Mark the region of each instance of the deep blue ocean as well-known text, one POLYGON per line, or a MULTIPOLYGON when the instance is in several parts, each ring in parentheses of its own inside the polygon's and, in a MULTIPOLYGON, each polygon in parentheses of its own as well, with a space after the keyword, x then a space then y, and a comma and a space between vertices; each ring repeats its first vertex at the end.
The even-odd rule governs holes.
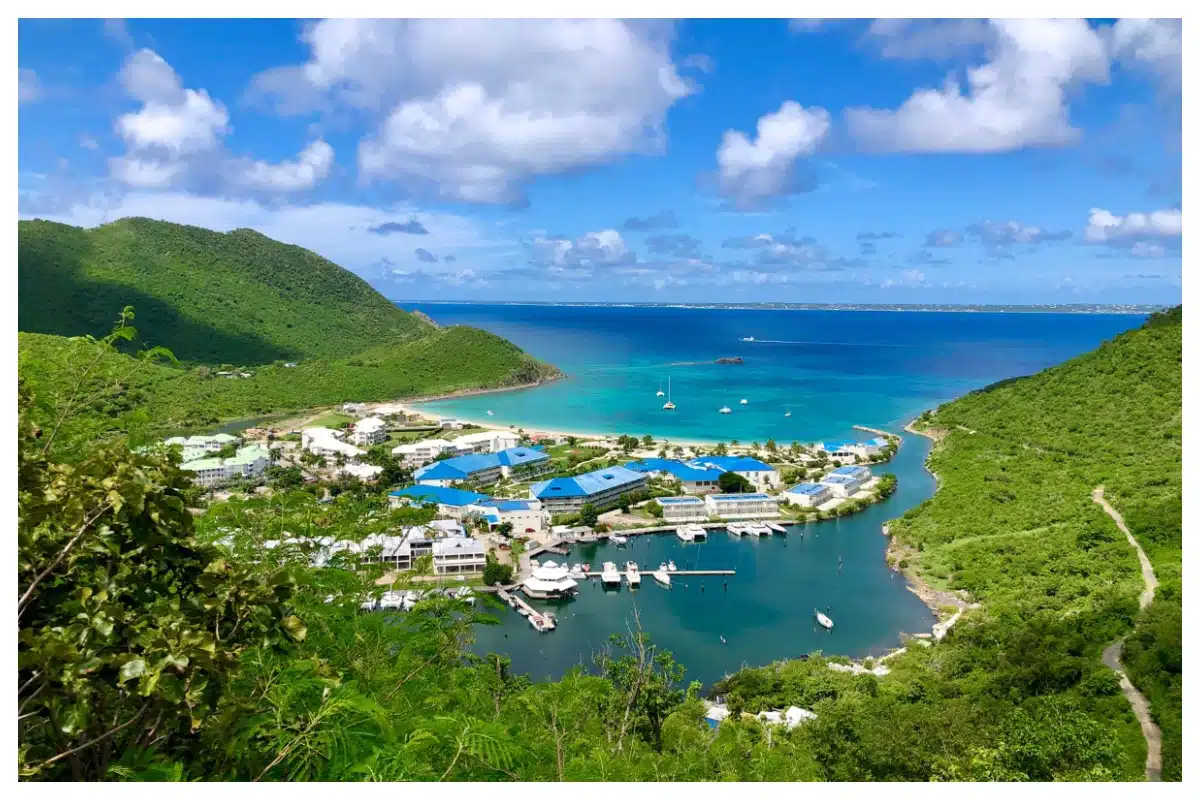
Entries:
MULTIPOLYGON (((1000 379, 1033 373, 1085 352, 1143 321, 1140 315, 841 311, 453 304, 402 304, 403 309, 420 309, 442 325, 466 324, 492 331, 567 372, 568 378, 539 388, 428 403, 429 410, 523 428, 659 436, 677 439, 802 442, 866 436, 851 429, 856 424, 895 430, 923 410, 1000 379), (664 412, 655 391, 669 379, 676 412, 664 412), (717 365, 717 357, 741 356, 743 364, 717 365), (735 410, 729 416, 716 413, 725 404, 735 410)), ((680 565, 737 569, 734 578, 680 579, 668 592, 646 577, 639 591, 608 592, 586 584, 577 598, 557 608, 561 624, 555 633, 539 635, 515 612, 497 612, 501 625, 478 628, 476 650, 509 654, 516 670, 539 678, 557 676, 574 664, 587 664, 612 633, 624 632, 636 607, 643 629, 687 667, 689 677, 709 683, 744 665, 758 665, 819 650, 858 657, 882 652, 898 644, 899 632, 928 631, 933 620, 928 610, 885 565, 881 525, 932 495, 935 484, 923 466, 929 442, 907 435, 897 458, 875 471, 896 473, 899 488, 891 498, 849 518, 794 529, 789 536, 754 541, 715 532, 707 543, 686 546, 670 535, 634 538, 627 549, 606 544, 574 549, 568 561, 636 560, 645 569, 672 558, 680 565), (829 609, 836 626, 831 633, 813 626, 812 609, 829 609)))

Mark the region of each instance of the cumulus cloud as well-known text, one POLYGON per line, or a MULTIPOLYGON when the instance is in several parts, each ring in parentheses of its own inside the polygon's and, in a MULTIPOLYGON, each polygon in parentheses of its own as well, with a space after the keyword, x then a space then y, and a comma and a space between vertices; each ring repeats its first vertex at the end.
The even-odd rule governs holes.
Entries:
POLYGON ((699 254, 700 241, 694 237, 684 234, 657 234, 646 239, 646 245, 651 253, 662 255, 671 255, 681 258, 696 258, 699 254))
POLYGON ((905 287, 918 287, 926 285, 926 276, 924 272, 918 269, 909 269, 903 271, 899 278, 890 278, 885 280, 880 283, 880 288, 905 287))
POLYGON ((1111 50, 1114 58, 1124 65, 1147 70, 1157 77, 1163 90, 1178 92, 1181 86, 1182 60, 1182 21, 1178 19, 1121 19, 1112 26, 1110 37, 1111 50))
POLYGON ((986 220, 966 227, 967 233, 979 239, 983 244, 993 247, 1007 247, 1019 244, 1037 244, 1068 240, 1071 235, 1069 231, 1048 231, 1038 227, 1026 225, 1015 221, 998 221, 986 220))
POLYGON ((1126 250, 1132 256, 1146 258, 1158 258, 1179 251, 1182 234, 1182 212, 1178 209, 1165 209, 1146 213, 1136 212, 1121 216, 1104 209, 1092 209, 1084 233, 1084 238, 1089 242, 1126 250))
POLYGON ((211 182, 215 178, 224 179, 230 186, 269 191, 292 192, 311 188, 328 174, 333 162, 333 149, 321 139, 308 145, 295 160, 276 164, 248 159, 231 159, 225 151, 222 139, 231 131, 228 110, 204 90, 185 88, 179 75, 161 56, 148 48, 129 54, 118 77, 127 95, 141 104, 138 110, 121 115, 116 121, 114 128, 126 145, 126 153, 110 160, 110 172, 118 181, 137 188, 166 188, 186 182, 190 178, 211 182))
POLYGON ((961 57, 995 41, 994 31, 985 20, 977 19, 934 20, 928 19, 876 19, 869 24, 861 40, 861 44, 876 49, 881 57, 893 59, 919 59, 942 60, 961 57))
POLYGON ((678 228, 679 223, 673 211, 666 210, 647 217, 628 217, 622 225, 621 230, 631 232, 678 228))
POLYGON ((36 101, 41 95, 41 88, 39 78, 34 70, 25 68, 18 68, 18 96, 19 104, 36 101))
POLYGON ((1065 98, 1072 86, 1088 82, 1103 83, 1108 79, 1109 54, 1103 36, 1082 20, 1053 19, 991 20, 988 62, 968 70, 966 91, 952 74, 940 89, 921 88, 895 110, 852 108, 845 112, 851 138, 863 149, 880 152, 1000 152, 1029 147, 1060 146, 1076 141, 1080 132, 1070 124, 1065 98))
POLYGON ((104 35, 122 47, 128 49, 132 49, 134 45, 133 38, 128 28, 126 19, 109 18, 103 21, 103 27, 104 35))
POLYGON ((373 226, 368 228, 368 232, 379 235, 388 235, 396 233, 415 235, 426 235, 430 232, 417 218, 412 218, 405 222, 388 222, 373 226))
POLYGON ((660 150, 666 112, 677 101, 695 91, 670 56, 672 29, 662 23, 591 20, 326 20, 307 27, 301 38, 311 51, 306 64, 272 69, 255 77, 248 97, 253 101, 271 103, 280 113, 300 113, 316 109, 353 109, 375 123, 373 132, 360 142, 357 161, 364 178, 404 182, 429 189, 445 198, 482 203, 511 203, 520 199, 522 185, 531 178, 599 165, 625 154, 660 150))
POLYGON ((588 233, 573 241, 563 237, 537 238, 531 244, 531 262, 540 266, 586 268, 629 264, 635 261, 634 255, 617 230, 608 229, 603 231, 588 233))
POLYGON ((787 101, 776 111, 759 118, 756 128, 756 137, 753 141, 740 131, 730 130, 725 132, 717 153, 719 189, 722 195, 731 199, 740 207, 754 206, 764 200, 798 192, 810 187, 797 180, 796 168, 798 160, 815 152, 826 138, 830 128, 830 114, 822 107, 807 109, 792 101, 787 101))
POLYGON ((951 247, 959 244, 962 240, 962 234, 956 230, 948 229, 940 229, 928 233, 925 240, 925 247, 930 248, 938 248, 951 247))
POLYGON ((756 250, 755 261, 759 267, 794 267, 812 271, 841 269, 847 266, 858 266, 860 262, 833 257, 827 249, 810 236, 797 237, 789 231, 782 234, 760 234, 726 239, 721 245, 726 248, 756 250))
POLYGON ((428 263, 434 263, 438 261, 438 258, 428 250, 421 248, 415 248, 414 253, 420 261, 428 263))

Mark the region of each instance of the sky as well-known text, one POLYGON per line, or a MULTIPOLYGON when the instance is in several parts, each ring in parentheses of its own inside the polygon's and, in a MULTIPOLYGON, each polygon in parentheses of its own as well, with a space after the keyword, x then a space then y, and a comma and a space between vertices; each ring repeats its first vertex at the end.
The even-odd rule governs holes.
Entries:
POLYGON ((21 20, 19 24, 19 216, 92 227, 135 215, 224 230, 247 227, 311 250, 355 272, 394 301, 516 301, 891 303, 1176 303, 1181 301, 1181 23, 1177 20, 791 20, 583 20, 21 20))

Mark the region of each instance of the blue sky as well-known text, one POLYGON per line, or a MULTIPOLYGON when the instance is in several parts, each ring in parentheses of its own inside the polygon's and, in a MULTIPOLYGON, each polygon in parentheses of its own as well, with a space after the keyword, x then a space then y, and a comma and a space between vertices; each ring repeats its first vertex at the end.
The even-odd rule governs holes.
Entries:
POLYGON ((358 273, 395 300, 524 300, 686 302, 1072 303, 1172 303, 1181 301, 1181 32, 1178 20, 976 20, 470 21, 22 20, 19 24, 19 214, 91 227, 135 214, 224 230, 245 227, 309 248, 358 273))

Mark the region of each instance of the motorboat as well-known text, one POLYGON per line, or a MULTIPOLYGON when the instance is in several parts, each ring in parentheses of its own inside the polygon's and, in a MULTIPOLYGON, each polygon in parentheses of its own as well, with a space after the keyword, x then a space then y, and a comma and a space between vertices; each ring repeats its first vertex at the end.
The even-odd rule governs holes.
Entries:
POLYGON ((609 537, 611 542, 617 545, 622 546, 628 543, 628 537, 620 535, 614 534, 609 537))
POLYGON ((672 560, 667 563, 667 572, 676 572, 677 568, 674 561, 672 560))
POLYGON ((723 406, 719 411, 720 414, 731 414, 732 412, 731 408, 727 406, 723 406))
POLYGON ((694 535, 689 526, 681 526, 676 529, 677 538, 686 543, 693 542, 694 540, 694 535))
POLYGON ((688 528, 692 535, 693 540, 700 541, 707 541, 707 530, 703 527, 697 524, 690 524, 686 526, 688 528))
POLYGON ((604 562, 601 579, 604 586, 620 586, 621 577, 614 562, 604 562))
POLYGON ((626 563, 625 577, 626 581, 630 587, 636 587, 640 586, 641 577, 638 565, 633 560, 626 563))
POLYGON ((668 392, 667 396, 668 398, 667 402, 663 406, 663 410, 675 410, 676 406, 671 400, 670 391, 670 379, 668 379, 668 392))
POLYGON ((747 342, 753 342, 755 341, 755 337, 751 336, 747 337, 743 337, 740 341, 747 342))
POLYGON ((660 569, 652 573, 652 574, 656 582, 669 589, 671 585, 671 579, 669 574, 663 569, 660 569))
POLYGON ((587 573, 583 568, 583 564, 577 563, 572 565, 568 573, 570 578, 574 580, 581 580, 587 578, 587 573))
POLYGON ((785 527, 776 523, 770 522, 766 522, 765 525, 772 531, 776 534, 786 535, 788 531, 785 527))
POLYGON ((530 623, 538 633, 543 633, 556 630, 556 620, 552 613, 547 612, 545 613, 534 613, 529 615, 529 619, 530 623))
POLYGON ((832 629, 833 623, 829 617, 815 609, 814 610, 814 614, 817 621, 821 626, 827 629, 832 629))

